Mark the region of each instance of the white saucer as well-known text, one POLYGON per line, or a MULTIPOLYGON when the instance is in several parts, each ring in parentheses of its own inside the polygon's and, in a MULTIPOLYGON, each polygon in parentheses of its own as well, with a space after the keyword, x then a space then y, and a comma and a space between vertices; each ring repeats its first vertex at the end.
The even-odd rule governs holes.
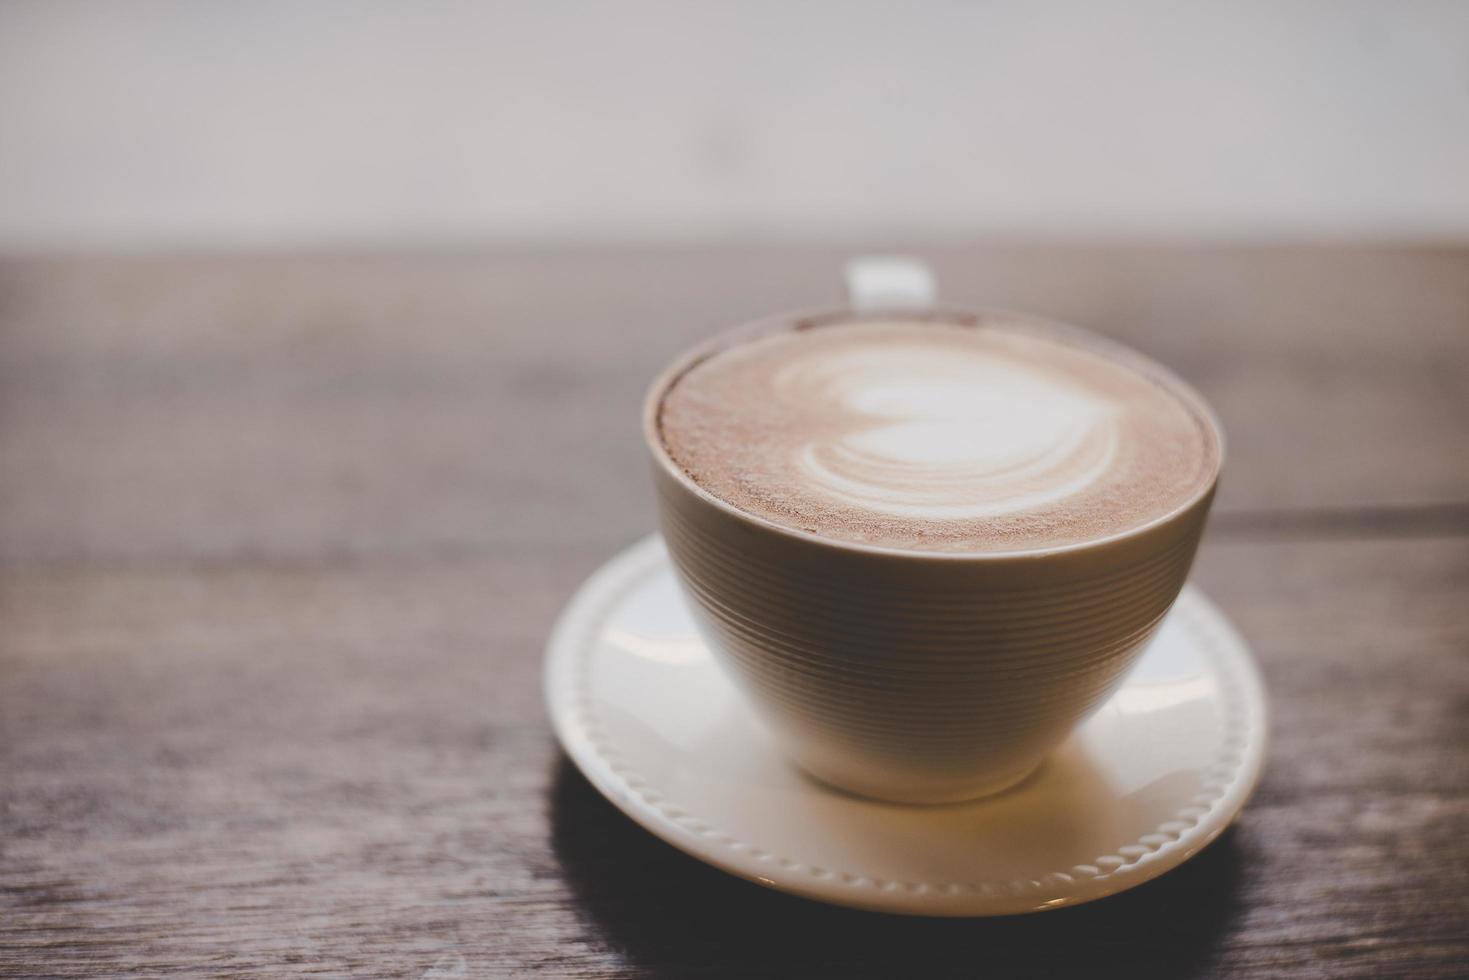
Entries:
POLYGON ((1262 768, 1266 729, 1263 687, 1249 651, 1218 610, 1194 588, 1186 588, 1156 638, 1121 689, 1031 779, 1005 794, 966 804, 918 808, 870 801, 832 790, 804 776, 780 754, 694 632, 661 540, 655 536, 634 545, 599 570, 570 602, 550 639, 545 676, 548 707, 559 739, 578 767, 607 798, 645 828, 687 853, 745 879, 812 899, 873 910, 920 915, 969 916, 1021 913, 1077 904, 1128 889, 1181 864, 1216 837, 1243 807, 1262 768))

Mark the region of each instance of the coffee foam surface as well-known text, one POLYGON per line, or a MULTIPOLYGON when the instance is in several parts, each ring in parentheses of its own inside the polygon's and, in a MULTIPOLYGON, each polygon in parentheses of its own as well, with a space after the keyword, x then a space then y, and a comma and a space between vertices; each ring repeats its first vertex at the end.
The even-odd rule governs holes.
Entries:
POLYGON ((1212 476, 1218 449, 1211 429, 1165 379, 1071 338, 1021 322, 987 321, 978 326, 926 321, 866 320, 782 332, 739 344, 699 362, 674 381, 659 406, 660 435, 671 458, 701 487, 735 507, 785 526, 843 540, 890 547, 959 552, 1017 551, 1066 545, 1119 533, 1172 510, 1200 491, 1212 476))

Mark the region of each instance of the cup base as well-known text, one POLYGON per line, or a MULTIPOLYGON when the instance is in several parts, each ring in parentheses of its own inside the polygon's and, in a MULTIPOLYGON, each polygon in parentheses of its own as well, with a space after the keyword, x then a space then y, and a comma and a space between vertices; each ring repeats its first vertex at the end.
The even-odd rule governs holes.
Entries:
POLYGON ((803 774, 828 788, 860 798, 886 803, 915 806, 937 806, 970 802, 999 795, 1017 787, 1035 774, 1044 759, 998 777, 987 777, 982 781, 936 778, 928 780, 916 777, 900 787, 885 781, 881 783, 848 774, 827 773, 817 764, 811 764, 795 756, 790 759, 803 774))

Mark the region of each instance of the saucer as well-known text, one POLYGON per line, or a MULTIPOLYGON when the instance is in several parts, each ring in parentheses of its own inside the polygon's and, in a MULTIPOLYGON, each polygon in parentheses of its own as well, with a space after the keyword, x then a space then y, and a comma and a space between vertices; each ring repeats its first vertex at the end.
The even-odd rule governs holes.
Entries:
POLYGON ((627 549, 591 576, 565 609, 550 640, 545 668, 546 697, 555 732, 572 760, 605 797, 650 832, 701 860, 761 885, 817 900, 876 911, 935 916, 1004 915, 1074 905, 1132 888, 1185 862, 1217 836, 1244 806, 1263 767, 1267 712, 1260 677, 1247 646, 1199 590, 1187 586, 1123 686, 1029 779, 1009 792, 970 803, 910 807, 857 798, 817 783, 788 762, 719 668, 693 626, 661 539, 654 535, 627 549))

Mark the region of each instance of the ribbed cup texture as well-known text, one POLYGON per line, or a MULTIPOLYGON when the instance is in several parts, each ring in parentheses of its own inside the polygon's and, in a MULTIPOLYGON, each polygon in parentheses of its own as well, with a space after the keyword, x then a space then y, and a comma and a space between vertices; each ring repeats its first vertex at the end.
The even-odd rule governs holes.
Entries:
POLYGON ((1161 525, 1109 542, 1047 554, 965 557, 865 550, 779 531, 714 502, 660 466, 655 468, 664 537, 700 627, 722 665, 753 702, 790 755, 816 777, 857 793, 912 802, 938 802, 980 796, 1020 780, 1120 683, 1184 585, 1201 534, 1210 494, 1161 525))

